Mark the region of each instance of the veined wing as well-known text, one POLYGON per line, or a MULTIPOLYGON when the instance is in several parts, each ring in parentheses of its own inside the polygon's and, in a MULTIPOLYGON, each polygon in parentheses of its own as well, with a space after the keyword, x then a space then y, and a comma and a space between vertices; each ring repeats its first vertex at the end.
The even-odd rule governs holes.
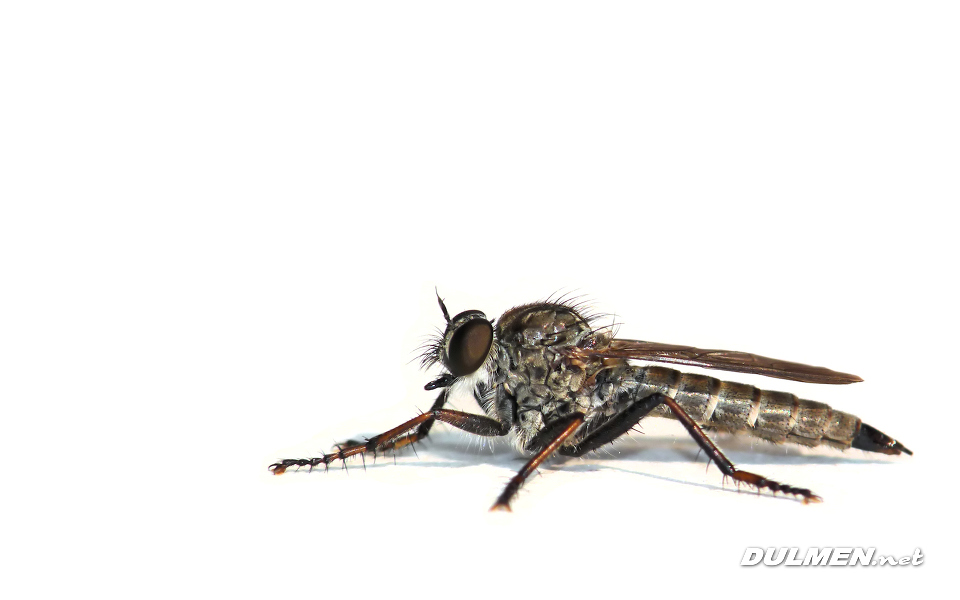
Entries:
POLYGON ((608 346, 601 348, 575 348, 571 353, 578 356, 586 356, 631 359, 669 363, 747 373, 758 374, 771 377, 812 383, 829 384, 846 384, 863 381, 859 376, 834 371, 826 368, 785 361, 742 352, 698 348, 687 346, 632 340, 614 339, 608 346))

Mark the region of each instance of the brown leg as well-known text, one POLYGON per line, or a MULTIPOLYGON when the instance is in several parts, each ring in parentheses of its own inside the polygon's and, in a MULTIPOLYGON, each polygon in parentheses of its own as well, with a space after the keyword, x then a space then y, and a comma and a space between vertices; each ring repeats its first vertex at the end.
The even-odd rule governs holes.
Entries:
POLYGON ((560 447, 562 443, 572 435, 584 421, 584 416, 579 413, 566 418, 557 428, 558 431, 547 444, 542 447, 533 457, 510 481, 491 509, 491 511, 500 510, 510 511, 509 503, 532 472, 560 447))
POLYGON ((311 468, 321 464, 326 466, 336 460, 342 460, 348 457, 369 452, 375 455, 379 452, 404 446, 414 442, 425 436, 434 421, 441 421, 468 432, 483 436, 503 436, 509 432, 509 428, 500 422, 485 416, 444 409, 435 409, 422 414, 388 431, 373 437, 364 442, 347 445, 340 448, 336 452, 319 457, 299 459, 285 459, 273 464, 268 468, 276 475, 283 474, 290 466, 307 466, 311 468), (418 428, 413 432, 409 431, 418 428))
POLYGON ((602 424, 574 445, 561 447, 559 451, 561 455, 578 457, 597 449, 611 442, 630 431, 642 419, 662 402, 659 394, 654 394, 636 402, 617 416, 602 424))
POLYGON ((774 492, 779 492, 801 496, 804 504, 822 502, 821 498, 813 493, 808 489, 795 487, 773 481, 753 473, 738 470, 685 411, 670 397, 662 395, 662 402, 666 404, 689 433, 708 456, 720 469, 724 475, 732 477, 735 481, 754 486, 759 490, 763 488, 769 489, 774 492))
MULTIPOLYGON (((430 418, 419 425, 415 431, 404 435, 391 441, 384 442, 377 450, 379 452, 384 452, 392 450, 396 450, 409 445, 415 444, 428 436, 429 432, 437 419, 430 418)), ((435 412, 443 407, 446 401, 446 390, 443 390, 436 399, 430 409, 431 412, 435 412)), ((338 445, 337 447, 343 447, 363 445, 365 442, 351 439, 338 445)))

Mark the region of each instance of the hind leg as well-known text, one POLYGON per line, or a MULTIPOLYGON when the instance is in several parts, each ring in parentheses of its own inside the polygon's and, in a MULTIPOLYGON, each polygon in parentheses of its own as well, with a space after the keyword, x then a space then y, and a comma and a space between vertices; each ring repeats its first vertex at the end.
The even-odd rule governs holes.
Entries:
POLYGON ((566 456, 581 456, 615 440, 629 431, 641 420, 655 408, 662 403, 661 394, 653 394, 634 403, 625 410, 600 426, 575 445, 560 447, 559 454, 566 456))
POLYGON ((701 427, 687 414, 685 410, 670 397, 660 393, 656 393, 639 400, 624 411, 594 431, 578 444, 559 449, 562 455, 579 456, 612 441, 628 431, 646 415, 661 404, 665 404, 673 413, 707 455, 720 469, 723 474, 739 482, 763 489, 801 496, 804 503, 821 501, 820 497, 813 494, 810 490, 779 483, 756 474, 738 469, 706 435, 701 427))
POLYGON ((705 453, 719 468, 724 475, 732 478, 736 481, 756 487, 758 491, 765 488, 775 492, 780 492, 800 496, 804 504, 821 502, 822 498, 812 493, 809 489, 795 487, 774 481, 753 473, 737 469, 733 464, 709 438, 692 418, 676 401, 667 396, 662 396, 662 400, 673 413, 705 453))

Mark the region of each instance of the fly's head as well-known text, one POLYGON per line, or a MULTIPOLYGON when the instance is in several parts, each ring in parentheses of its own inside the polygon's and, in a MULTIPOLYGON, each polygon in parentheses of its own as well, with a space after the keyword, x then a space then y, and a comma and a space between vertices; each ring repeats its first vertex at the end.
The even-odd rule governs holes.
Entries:
POLYGON ((435 337, 425 345, 425 351, 421 358, 421 363, 424 369, 440 362, 446 372, 424 387, 428 390, 449 386, 462 381, 466 381, 475 384, 487 378, 493 360, 496 337, 493 325, 483 312, 476 310, 464 311, 451 318, 442 300, 438 295, 437 299, 447 323, 444 333, 435 337))

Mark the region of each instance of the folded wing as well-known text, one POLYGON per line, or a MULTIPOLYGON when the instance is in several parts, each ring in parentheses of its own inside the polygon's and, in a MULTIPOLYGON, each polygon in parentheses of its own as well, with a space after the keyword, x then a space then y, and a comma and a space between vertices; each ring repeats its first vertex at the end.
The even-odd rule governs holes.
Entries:
POLYGON ((572 353, 581 356, 586 356, 631 359, 660 362, 763 375, 776 378, 823 384, 846 384, 863 381, 859 376, 834 371, 826 368, 780 360, 742 352, 698 348, 694 347, 633 340, 613 339, 610 344, 602 348, 576 348, 572 353))

